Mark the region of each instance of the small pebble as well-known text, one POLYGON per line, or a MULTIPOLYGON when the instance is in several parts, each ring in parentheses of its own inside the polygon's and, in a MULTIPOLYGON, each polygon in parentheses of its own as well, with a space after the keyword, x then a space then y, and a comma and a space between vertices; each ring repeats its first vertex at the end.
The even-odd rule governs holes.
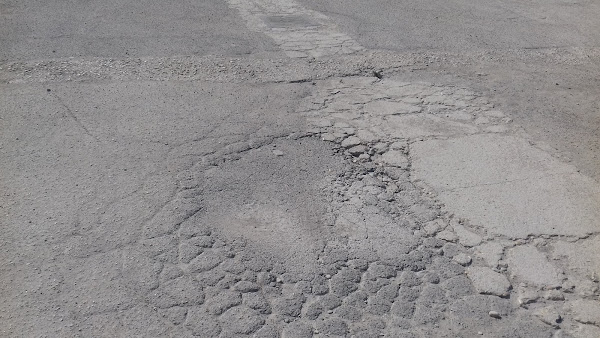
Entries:
POLYGON ((501 318, 500 314, 496 311, 490 311, 489 314, 490 317, 499 319, 501 318))
POLYGON ((273 154, 277 156, 282 156, 285 154, 280 150, 273 150, 273 154))
POLYGON ((472 261, 471 257, 463 253, 459 253, 453 257, 453 260, 460 264, 461 265, 465 266, 470 264, 472 261))

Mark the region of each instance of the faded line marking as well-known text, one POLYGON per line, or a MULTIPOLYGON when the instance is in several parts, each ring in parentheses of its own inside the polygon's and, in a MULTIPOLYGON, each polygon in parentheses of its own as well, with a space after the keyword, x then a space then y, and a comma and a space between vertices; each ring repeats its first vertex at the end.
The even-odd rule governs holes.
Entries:
POLYGON ((360 44, 347 35, 340 32, 327 16, 315 11, 306 9, 291 0, 226 0, 231 8, 237 10, 246 21, 248 26, 251 30, 263 33, 272 38, 289 57, 296 58, 317 57, 351 54, 364 49, 360 44))

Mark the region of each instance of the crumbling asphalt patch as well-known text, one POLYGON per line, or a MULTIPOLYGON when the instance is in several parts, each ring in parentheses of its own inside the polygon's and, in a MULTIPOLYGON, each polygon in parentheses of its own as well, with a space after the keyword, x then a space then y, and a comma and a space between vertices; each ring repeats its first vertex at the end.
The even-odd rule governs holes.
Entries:
MULTIPOLYGON (((488 332, 502 332, 512 320, 514 310, 507 299, 494 296, 475 297, 477 291, 465 274, 465 266, 453 258, 468 252, 465 247, 436 238, 436 234, 448 227, 449 220, 437 203, 410 181, 407 171, 376 166, 371 163, 353 163, 351 155, 344 157, 342 148, 333 148, 314 137, 278 138, 229 158, 215 157, 178 175, 183 179, 171 209, 181 217, 162 218, 161 227, 150 227, 144 232, 146 237, 123 252, 124 264, 120 283, 178 330, 200 336, 291 336, 302 332, 319 336, 346 336, 369 337, 381 335, 440 334, 473 334, 474 326, 462 328, 447 319, 457 317, 460 323, 466 307, 485 307, 479 315, 491 324, 488 332), (503 325, 494 325, 488 314, 491 309, 503 315, 503 325)), ((528 327, 538 333, 550 330, 532 319, 528 327)), ((124 305, 127 313, 137 308, 124 305)))
MULTIPOLYGON (((488 325, 485 331, 491 334, 504 334, 528 321, 526 330, 521 330, 518 336, 551 332, 550 328, 512 307, 505 294, 475 297, 479 291, 465 275, 467 261, 455 258, 469 253, 465 247, 435 237, 452 222, 433 199, 411 181, 407 169, 383 168, 368 162, 353 163, 353 156, 343 155, 343 148, 331 147, 314 137, 279 138, 224 161, 216 157, 179 176, 189 178, 177 194, 198 201, 198 208, 191 209, 180 224, 164 225, 164 231, 147 233, 149 237, 127 252, 127 258, 136 262, 136 266, 130 266, 122 282, 133 286, 131 290, 164 318, 184 332, 199 336, 294 336, 303 332, 308 335, 369 337, 381 335, 395 336, 429 334, 448 336, 476 334, 477 325, 461 326, 455 324, 468 321, 474 308, 488 325), (502 324, 495 324, 488 311, 496 311, 502 315, 502 324)), ((188 210, 183 203, 173 208, 188 210)))
POLYGON ((354 253, 353 246, 370 246, 371 255, 398 268, 423 273, 433 284, 448 279, 450 287, 432 303, 426 303, 427 312, 420 311, 416 298, 402 310, 418 314, 418 320, 403 324, 411 332, 428 332, 440 336, 446 329, 454 335, 489 334, 493 336, 549 336, 554 329, 558 334, 588 330, 587 323, 576 318, 571 304, 581 298, 597 298, 597 278, 589 274, 585 277, 565 264, 550 259, 548 252, 565 241, 585 241, 596 236, 596 209, 589 205, 598 198, 596 185, 569 165, 561 163, 536 146, 511 120, 480 95, 462 88, 437 86, 425 83, 407 83, 376 78, 355 77, 351 78, 334 78, 317 84, 317 95, 305 99, 304 114, 324 141, 336 143, 348 158, 369 173, 353 178, 342 191, 335 226, 347 232, 349 254, 354 253), (452 303, 456 296, 469 298, 473 312, 484 304, 497 304, 487 309, 487 317, 502 321, 502 325, 454 325, 463 321, 456 306, 447 314, 447 303, 452 303), (520 184, 536 193, 532 196, 516 188, 511 196, 500 196, 505 184, 520 184), (562 192, 542 197, 549 184, 535 184, 540 179, 563 182, 553 188, 562 192), (419 256, 417 266, 396 261, 412 255, 419 256), (480 193, 451 193, 463 188, 481 189, 480 193), (552 196, 567 198, 566 206, 552 196), (457 147, 452 143, 473 139, 457 147), (517 232, 514 228, 518 221, 523 222, 517 232), (582 186, 574 194, 572 186, 582 186), (503 205, 504 201, 511 203, 512 207, 503 205), (536 202, 544 207, 532 207, 536 202), (487 296, 472 297, 476 293, 487 296))
MULTIPOLYGON (((595 87, 591 85, 599 51, 591 47, 531 48, 470 50, 462 47, 450 54, 439 48, 409 52, 367 50, 337 27, 334 19, 289 0, 232 0, 203 4, 201 13, 216 20, 192 20, 174 35, 160 31, 158 38, 176 39, 170 46, 153 46, 157 36, 137 35, 131 50, 126 36, 90 36, 91 31, 58 37, 21 31, 25 45, 52 46, 52 55, 45 48, 9 50, 7 55, 23 55, 0 65, 0 81, 7 100, 0 100, 2 119, 2 229, 2 335, 9 336, 346 337, 600 337, 598 243, 598 183, 551 155, 554 151, 532 139, 487 98, 469 89, 474 85, 491 93, 500 88, 510 107, 515 100, 516 118, 537 114, 527 129, 557 132, 562 144, 583 139, 582 146, 565 146, 563 150, 593 146, 578 154, 580 169, 594 172, 593 112, 595 87), (415 81, 440 79, 438 72, 450 74, 449 83, 465 83, 466 88, 415 81), (263 33, 271 41, 239 29, 229 4, 252 31, 263 33), (557 113, 561 109, 581 103, 579 114, 557 113), (217 21, 214 35, 196 29, 217 21), (184 40, 177 53, 194 50, 193 55, 167 55, 184 40), (549 130, 534 123, 554 125, 549 130)), ((29 27, 32 19, 52 35, 58 18, 39 22, 39 9, 10 5, 1 7, 9 28, 29 27)), ((133 17, 141 20, 170 17, 151 5, 133 17)), ((171 8, 179 23, 197 6, 171 8)), ((108 15, 104 24, 121 23, 108 15)))

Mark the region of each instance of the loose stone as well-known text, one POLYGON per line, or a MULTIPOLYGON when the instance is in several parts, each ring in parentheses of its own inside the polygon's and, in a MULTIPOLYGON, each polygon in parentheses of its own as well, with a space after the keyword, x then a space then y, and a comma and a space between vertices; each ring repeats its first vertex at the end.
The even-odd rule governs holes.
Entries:
POLYGON ((358 160, 369 160, 370 158, 371 157, 367 154, 363 153, 361 154, 360 154, 358 158, 360 159, 358 160))
POLYGON ((470 264, 472 260, 471 257, 463 253, 460 253, 453 257, 453 260, 462 265, 465 266, 470 264))
POLYGON ((359 145, 352 147, 349 150, 348 148, 349 153, 355 156, 365 153, 365 151, 368 149, 363 145, 359 145))
POLYGON ((430 236, 435 234, 443 228, 443 222, 442 222, 439 220, 429 221, 425 226, 424 229, 429 236, 430 234, 430 236))
POLYGON ((342 141, 341 145, 345 148, 350 148, 358 145, 361 144, 361 140, 358 137, 354 136, 350 136, 342 141))
POLYGON ((375 151, 379 154, 381 154, 387 151, 388 147, 387 143, 381 142, 380 142, 374 145, 374 147, 375 151))
POLYGON ((444 231, 439 232, 436 237, 443 240, 450 242, 455 242, 459 239, 458 238, 455 233, 452 232, 447 230, 442 230, 444 231))

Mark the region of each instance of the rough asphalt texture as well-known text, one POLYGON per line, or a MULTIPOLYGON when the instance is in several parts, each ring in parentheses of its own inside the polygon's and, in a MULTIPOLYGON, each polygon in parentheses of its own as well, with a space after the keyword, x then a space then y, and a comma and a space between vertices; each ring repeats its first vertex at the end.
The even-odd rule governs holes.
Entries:
POLYGON ((24 337, 600 337, 600 187, 598 79, 600 7, 595 2, 435 2, 243 0, 161 3, 151 1, 86 3, 1 1, 0 6, 0 154, 1 224, 0 318, 2 337, 24 337))

